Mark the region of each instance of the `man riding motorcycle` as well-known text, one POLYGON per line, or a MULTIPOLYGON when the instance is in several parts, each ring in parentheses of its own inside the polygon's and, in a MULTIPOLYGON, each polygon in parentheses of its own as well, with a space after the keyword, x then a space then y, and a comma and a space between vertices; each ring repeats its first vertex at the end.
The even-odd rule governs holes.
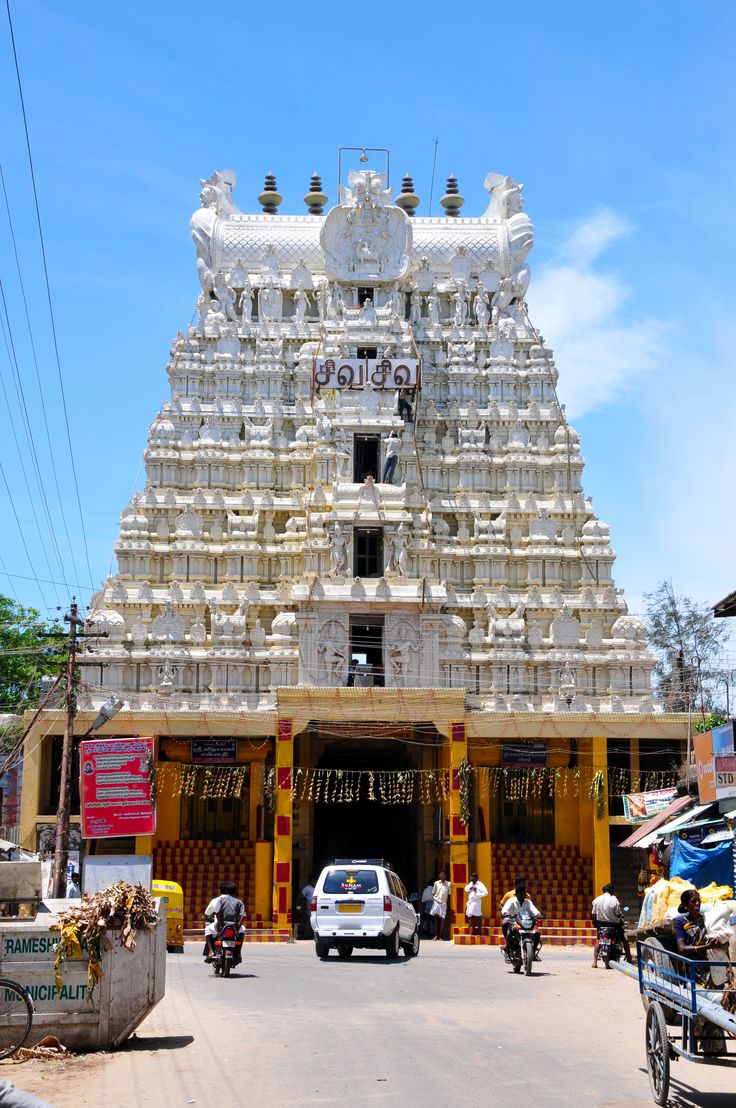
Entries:
MULTIPOLYGON (((504 954, 505 958, 509 960, 508 950, 509 944, 512 939, 512 933, 518 918, 524 915, 531 915, 535 924, 542 918, 542 914, 527 895, 525 878, 517 878, 514 889, 514 895, 507 899, 502 909, 502 928, 506 943, 504 954)), ((541 944, 541 938, 537 932, 534 939, 534 959, 540 962, 539 951, 541 944)))
MULTIPOLYGON (((233 923, 237 928, 241 937, 245 930, 244 923, 246 912, 243 902, 237 898, 237 891, 235 883, 223 880, 220 885, 220 895, 212 900, 208 905, 205 911, 205 960, 209 962, 215 957, 214 939, 220 932, 225 923, 233 923)), ((237 961, 240 961, 240 947, 237 949, 237 961)))

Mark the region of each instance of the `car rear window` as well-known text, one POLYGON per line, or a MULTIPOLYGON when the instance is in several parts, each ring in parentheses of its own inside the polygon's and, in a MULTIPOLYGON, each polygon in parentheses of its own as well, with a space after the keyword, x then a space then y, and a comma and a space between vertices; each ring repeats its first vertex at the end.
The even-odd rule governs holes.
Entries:
POLYGON ((328 894, 344 894, 349 892, 366 894, 378 892, 378 876, 375 869, 337 869, 328 873, 324 880, 323 893, 328 894))

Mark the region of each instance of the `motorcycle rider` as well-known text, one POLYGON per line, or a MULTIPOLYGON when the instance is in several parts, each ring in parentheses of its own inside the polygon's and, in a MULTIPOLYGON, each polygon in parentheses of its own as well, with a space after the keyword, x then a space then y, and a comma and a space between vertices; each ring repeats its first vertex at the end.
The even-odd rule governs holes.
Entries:
POLYGON ((603 886, 602 894, 594 899, 592 905, 592 921, 596 929, 596 937, 594 941, 592 968, 597 968, 599 953, 599 944, 601 927, 606 926, 612 929, 614 939, 622 945, 627 962, 632 963, 631 951, 625 935, 623 923, 623 912, 612 883, 608 883, 603 886))
POLYGON ((247 915, 243 902, 237 898, 237 889, 235 883, 223 880, 220 884, 220 895, 212 899, 205 910, 206 925, 205 930, 205 941, 206 945, 204 955, 206 961, 210 961, 215 955, 213 939, 220 931, 225 922, 235 923, 241 935, 245 932, 244 921, 247 915))
MULTIPOLYGON (((542 914, 527 895, 526 883, 525 878, 519 877, 515 880, 514 893, 505 903, 502 910, 502 928, 506 943, 504 954, 505 958, 509 960, 508 949, 510 937, 517 920, 521 915, 530 914, 536 924, 542 918, 542 914)), ((537 932, 534 937, 534 957, 537 961, 541 960, 538 953, 541 946, 541 938, 537 932)))

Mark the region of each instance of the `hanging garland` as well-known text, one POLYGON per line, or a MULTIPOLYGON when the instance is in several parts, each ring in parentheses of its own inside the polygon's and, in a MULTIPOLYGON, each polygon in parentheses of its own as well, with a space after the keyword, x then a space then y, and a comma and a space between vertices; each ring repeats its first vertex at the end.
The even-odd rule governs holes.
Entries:
POLYGON ((591 782, 589 792, 590 798, 594 800, 596 805, 596 815, 598 819, 602 819, 605 814, 606 806, 605 777, 604 772, 599 770, 594 773, 591 782))
POLYGON ((462 758, 457 771, 459 782, 460 816, 462 823, 467 826, 470 822, 471 815, 470 806, 470 792, 472 776, 472 767, 466 758, 462 758))
POLYGON ((242 796, 247 781, 249 768, 248 764, 228 766, 202 766, 186 763, 159 763, 152 780, 156 792, 174 798, 183 796, 188 798, 211 799, 238 798, 242 796))
MULTIPOLYGON (((445 769, 357 770, 293 767, 290 794, 293 803, 350 804, 365 800, 388 806, 406 806, 417 802, 424 806, 440 805, 450 799, 450 773, 445 769)), ((598 814, 605 811, 605 773, 586 768, 472 766, 465 758, 457 770, 460 786, 461 818, 466 825, 469 821, 473 783, 482 798, 518 801, 587 796, 596 802, 598 814)), ((222 799, 242 797, 248 784, 249 764, 210 766, 171 762, 152 765, 150 773, 152 794, 173 798, 222 799)), ((630 791, 634 783, 643 791, 673 787, 678 779, 678 770, 646 771, 633 775, 627 769, 608 770, 608 796, 618 796, 630 791)), ((264 772, 264 791, 266 802, 272 811, 275 803, 275 768, 269 767, 264 772)))

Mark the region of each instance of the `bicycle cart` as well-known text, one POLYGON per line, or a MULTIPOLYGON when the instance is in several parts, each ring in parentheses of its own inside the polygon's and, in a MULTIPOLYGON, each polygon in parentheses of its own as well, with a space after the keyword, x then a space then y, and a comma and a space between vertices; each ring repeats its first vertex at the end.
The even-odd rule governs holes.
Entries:
POLYGON ((34 1011, 34 1005, 30 994, 24 986, 12 980, 0 977, 0 1059, 11 1056, 21 1047, 26 1040, 31 1029, 34 1011))
POLYGON ((639 987, 646 1010, 646 1059, 650 1085, 654 1100, 659 1106, 667 1103, 670 1080, 670 1063, 680 1058, 699 1063, 724 1066, 736 1066, 736 1013, 723 1008, 724 990, 712 986, 710 974, 720 968, 719 977, 725 977, 731 963, 723 961, 696 961, 678 954, 664 957, 661 943, 651 944, 645 941, 637 941, 639 987))

